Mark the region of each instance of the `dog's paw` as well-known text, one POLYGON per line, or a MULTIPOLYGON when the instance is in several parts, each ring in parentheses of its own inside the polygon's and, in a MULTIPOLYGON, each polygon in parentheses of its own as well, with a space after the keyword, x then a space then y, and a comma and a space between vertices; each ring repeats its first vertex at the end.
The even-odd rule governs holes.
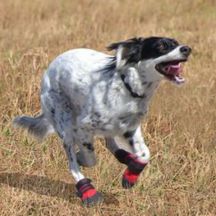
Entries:
POLYGON ((142 163, 135 158, 136 157, 130 156, 130 161, 129 159, 128 167, 125 171, 123 175, 122 182, 123 189, 124 188, 128 189, 134 186, 138 180, 138 178, 143 170, 147 164, 148 163, 142 163))
POLYGON ((83 205, 87 207, 93 206, 95 205, 103 202, 103 198, 102 194, 98 192, 95 190, 97 192, 93 194, 95 195, 93 195, 88 193, 88 195, 84 195, 86 196, 81 198, 82 200, 83 205))
POLYGON ((122 187, 126 189, 132 188, 136 183, 138 179, 139 175, 140 174, 134 173, 128 169, 126 169, 123 175, 122 182, 122 187))
POLYGON ((103 200, 103 199, 102 195, 98 192, 96 190, 90 182, 91 182, 91 180, 86 178, 81 180, 76 184, 77 192, 77 194, 81 199, 84 206, 89 207, 102 202, 103 200))

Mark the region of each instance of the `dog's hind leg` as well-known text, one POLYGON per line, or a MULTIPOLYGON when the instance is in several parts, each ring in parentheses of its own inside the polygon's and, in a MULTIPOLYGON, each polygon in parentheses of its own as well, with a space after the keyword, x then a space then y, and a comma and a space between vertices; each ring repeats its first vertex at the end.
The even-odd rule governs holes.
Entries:
POLYGON ((79 148, 79 150, 77 153, 77 160, 79 164, 80 165, 86 167, 91 167, 95 165, 96 164, 96 160, 93 143, 93 137, 91 133, 85 130, 85 131, 78 129, 76 133, 76 142, 79 148))
MULTIPOLYGON (((76 133, 76 137, 75 139, 80 151, 77 154, 77 159, 78 163, 84 166, 90 167, 96 164, 96 162, 93 144, 93 138, 92 134, 88 131, 80 128, 81 129, 77 129, 76 133)), ((78 182, 76 186, 79 194, 84 204, 88 206, 98 202, 101 202, 103 199, 101 194, 95 190, 95 188, 89 183, 92 182, 88 179, 83 179, 78 182)))
MULTIPOLYGON (((63 146, 67 156, 69 164, 69 169, 76 182, 76 187, 78 196, 80 197, 84 205, 88 206, 101 201, 102 199, 100 193, 97 192, 91 183, 90 179, 87 179, 82 173, 79 168, 79 163, 78 165, 75 145, 77 141, 79 136, 77 133, 77 128, 74 119, 73 115, 74 115, 72 107, 67 105, 66 102, 62 102, 59 100, 55 103, 50 102, 50 96, 45 102, 44 109, 52 124, 55 130, 59 136, 63 141, 63 146), (56 103, 60 101, 62 103, 56 103)), ((53 101, 55 98, 53 95, 53 101)))
POLYGON ((77 194, 81 199, 84 205, 89 206, 101 201, 102 199, 102 197, 100 193, 98 193, 92 184, 90 179, 84 177, 84 176, 80 171, 79 166, 77 162, 77 158, 74 150, 73 140, 69 139, 72 137, 66 135, 64 138, 64 148, 69 161, 69 168, 72 174, 76 181, 76 184, 77 194))
POLYGON ((123 174, 122 185, 125 188, 131 188, 137 181, 140 174, 149 161, 150 155, 148 147, 145 144, 142 136, 140 127, 139 127, 134 131, 125 133, 121 139, 117 138, 113 139, 106 139, 107 147, 114 155, 117 159, 118 161, 127 165, 127 168, 123 174), (123 145, 121 144, 122 141, 125 141, 132 149, 133 154, 129 152, 122 148, 119 147, 123 145))
POLYGON ((63 140, 63 144, 69 163, 69 169, 76 182, 77 195, 80 197, 84 205, 89 206, 102 201, 102 197, 100 193, 98 193, 92 184, 90 179, 86 178, 85 177, 81 172, 77 161, 77 157, 75 153, 75 147, 74 142, 76 139, 75 140, 74 135, 72 132, 72 127, 71 127, 67 124, 61 124, 61 129, 63 125, 65 126, 65 130, 57 132, 60 133, 63 140))
POLYGON ((70 122, 69 118, 71 118, 71 113, 62 113, 61 111, 61 118, 56 121, 56 127, 58 131, 59 136, 63 139, 63 144, 69 163, 69 169, 76 182, 77 195, 80 197, 84 205, 89 206, 102 201, 102 197, 100 193, 96 191, 96 190, 92 184, 91 185, 91 180, 85 177, 81 172, 79 168, 79 165, 77 161, 77 157, 75 151, 75 141, 77 141, 77 134, 73 133, 72 119, 70 122))

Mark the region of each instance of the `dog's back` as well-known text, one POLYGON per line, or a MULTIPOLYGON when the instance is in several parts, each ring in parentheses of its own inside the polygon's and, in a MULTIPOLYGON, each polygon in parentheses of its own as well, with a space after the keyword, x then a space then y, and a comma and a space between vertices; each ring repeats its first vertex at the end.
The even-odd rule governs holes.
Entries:
POLYGON ((34 118, 33 117, 23 116, 15 118, 14 123, 16 126, 20 126, 27 129, 32 134, 39 138, 43 138, 49 133, 54 131, 52 126, 52 122, 53 114, 52 117, 49 113, 53 113, 54 107, 59 105, 57 103, 68 103, 72 106, 78 110, 80 110, 84 103, 88 100, 90 91, 92 87, 95 83, 101 77, 101 73, 97 73, 109 62, 112 57, 103 53, 94 50, 88 49, 80 48, 67 51, 60 55, 55 58, 50 64, 47 70, 44 74, 41 84, 41 96, 42 114, 34 118))

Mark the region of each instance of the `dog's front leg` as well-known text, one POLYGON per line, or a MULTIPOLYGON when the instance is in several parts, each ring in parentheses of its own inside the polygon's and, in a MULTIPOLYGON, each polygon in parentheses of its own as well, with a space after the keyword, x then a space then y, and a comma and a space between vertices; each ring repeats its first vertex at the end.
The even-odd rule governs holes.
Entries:
POLYGON ((114 155, 118 160, 118 161, 127 165, 127 168, 123 174, 122 185, 125 188, 131 188, 137 181, 140 174, 149 161, 150 157, 150 153, 148 148, 145 144, 142 136, 140 127, 139 127, 134 131, 129 131, 122 137, 127 144, 127 145, 131 147, 133 153, 131 153, 120 147, 121 146, 121 139, 117 138, 111 139, 113 138, 107 138, 106 141, 107 147, 114 155))
POLYGON ((139 161, 143 163, 148 163, 150 158, 150 153, 149 149, 146 145, 143 138, 141 131, 141 127, 140 126, 134 131, 129 131, 127 132, 123 135, 126 141, 131 147, 133 150, 133 152, 136 156, 139 161))

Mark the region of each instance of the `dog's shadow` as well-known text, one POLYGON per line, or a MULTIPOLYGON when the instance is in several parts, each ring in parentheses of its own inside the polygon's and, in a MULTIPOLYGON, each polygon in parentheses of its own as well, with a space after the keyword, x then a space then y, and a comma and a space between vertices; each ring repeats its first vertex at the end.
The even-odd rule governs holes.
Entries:
MULTIPOLYGON (((54 197, 61 198, 68 201, 72 201, 77 203, 79 201, 76 195, 75 185, 73 184, 67 183, 63 181, 50 179, 49 178, 44 176, 30 175, 19 173, 0 173, 0 185, 3 184, 10 185, 8 186, 13 187, 29 191, 32 191, 38 194, 43 195, 54 197)), ((107 204, 119 204, 119 201, 111 194, 103 193, 104 199, 104 203, 107 204)))

